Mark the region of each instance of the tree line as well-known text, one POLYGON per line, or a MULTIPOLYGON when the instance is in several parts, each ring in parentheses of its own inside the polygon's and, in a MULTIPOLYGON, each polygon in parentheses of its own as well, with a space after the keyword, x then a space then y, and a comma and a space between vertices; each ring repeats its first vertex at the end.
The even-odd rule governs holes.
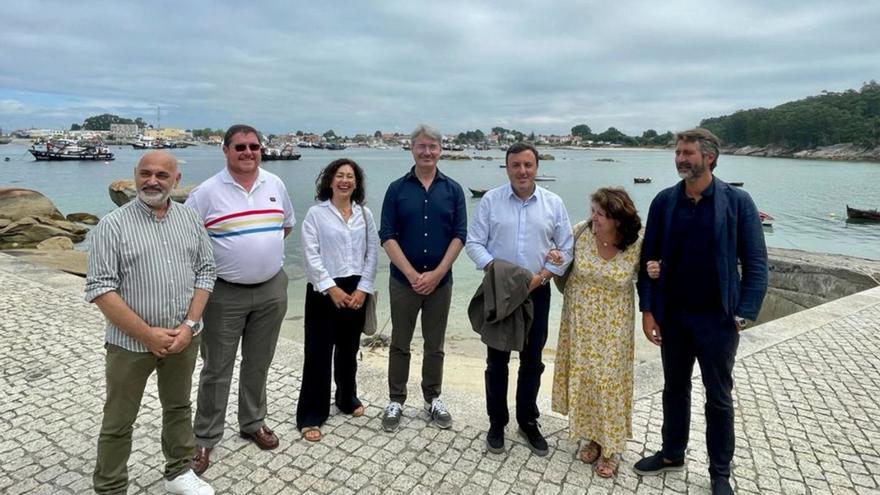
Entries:
POLYGON ((843 143, 852 143, 867 147, 880 146, 880 84, 872 80, 857 90, 851 89, 840 93, 824 91, 820 94, 770 108, 757 108, 738 111, 730 115, 704 119, 699 125, 713 131, 725 144, 737 146, 756 146, 779 145, 795 151, 843 143))

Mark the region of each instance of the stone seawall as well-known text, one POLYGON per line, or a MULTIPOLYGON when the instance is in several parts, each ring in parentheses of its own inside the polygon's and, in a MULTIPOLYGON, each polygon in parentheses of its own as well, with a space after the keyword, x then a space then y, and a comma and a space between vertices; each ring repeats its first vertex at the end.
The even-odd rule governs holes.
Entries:
POLYGON ((852 257, 834 254, 807 252, 793 249, 769 248, 769 283, 768 294, 759 317, 759 322, 768 321, 791 314, 880 285, 880 261, 852 257))

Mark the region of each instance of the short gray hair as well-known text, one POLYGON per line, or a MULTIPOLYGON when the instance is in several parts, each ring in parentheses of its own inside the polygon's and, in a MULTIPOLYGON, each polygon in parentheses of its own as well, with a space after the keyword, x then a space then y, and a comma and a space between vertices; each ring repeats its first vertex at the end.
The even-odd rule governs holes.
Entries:
POLYGON ((413 131, 410 136, 410 140, 413 141, 420 136, 425 136, 439 143, 442 142, 442 134, 435 128, 427 124, 422 123, 417 126, 413 131))
POLYGON ((677 133, 676 138, 676 143, 683 141, 690 143, 695 142, 699 143, 701 150, 701 154, 706 155, 711 154, 715 156, 715 159, 709 168, 713 171, 716 166, 720 151, 720 139, 710 131, 704 128, 695 128, 677 133))

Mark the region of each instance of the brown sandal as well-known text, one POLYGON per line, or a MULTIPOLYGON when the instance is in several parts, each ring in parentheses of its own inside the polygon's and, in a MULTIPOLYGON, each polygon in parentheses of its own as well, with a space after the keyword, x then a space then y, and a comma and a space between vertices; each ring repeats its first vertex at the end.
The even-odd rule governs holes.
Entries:
POLYGON ((311 427, 306 427, 301 430, 302 438, 310 442, 317 442, 321 440, 323 436, 321 431, 319 427, 313 426, 309 426, 311 427))
POLYGON ((601 451, 601 446, 594 441, 592 441, 580 450, 577 457, 578 459, 587 464, 591 464, 595 462, 599 458, 601 451))
POLYGON ((616 456, 606 457, 602 456, 598 461, 595 467, 596 474, 602 478, 611 478, 616 474, 619 462, 618 458, 616 456))

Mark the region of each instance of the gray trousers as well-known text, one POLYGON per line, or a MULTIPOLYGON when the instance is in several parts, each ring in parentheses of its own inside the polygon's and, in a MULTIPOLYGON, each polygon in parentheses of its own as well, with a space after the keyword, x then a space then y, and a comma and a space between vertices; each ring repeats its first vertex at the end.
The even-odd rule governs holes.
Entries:
POLYGON ((133 428, 149 376, 156 370, 159 397, 163 412, 161 439, 162 451, 166 460, 164 475, 166 479, 173 479, 187 471, 195 447, 191 422, 191 391, 192 377, 197 357, 200 336, 196 335, 189 346, 179 353, 160 358, 150 353, 133 352, 111 344, 105 344, 106 398, 101 428, 98 440, 97 461, 93 476, 93 487, 97 494, 126 493, 128 484, 127 463, 131 453, 133 428))
POLYGON ((418 315, 421 310, 421 324, 424 343, 424 352, 421 387, 425 401, 429 402, 440 396, 443 373, 445 335, 453 285, 451 280, 427 296, 417 294, 410 285, 399 281, 392 276, 389 285, 389 296, 391 313, 392 331, 389 358, 389 369, 388 376, 390 400, 404 404, 406 399, 411 355, 410 348, 418 315))
POLYGON ((251 433, 260 429, 267 414, 266 389, 268 370, 273 359, 281 324, 287 311, 287 276, 281 269, 274 277, 264 283, 251 286, 228 283, 218 278, 203 314, 205 328, 202 334, 201 353, 204 363, 201 371, 194 429, 196 443, 201 446, 212 448, 221 440, 235 361, 240 340, 242 357, 239 380, 238 421, 240 431, 251 433))

